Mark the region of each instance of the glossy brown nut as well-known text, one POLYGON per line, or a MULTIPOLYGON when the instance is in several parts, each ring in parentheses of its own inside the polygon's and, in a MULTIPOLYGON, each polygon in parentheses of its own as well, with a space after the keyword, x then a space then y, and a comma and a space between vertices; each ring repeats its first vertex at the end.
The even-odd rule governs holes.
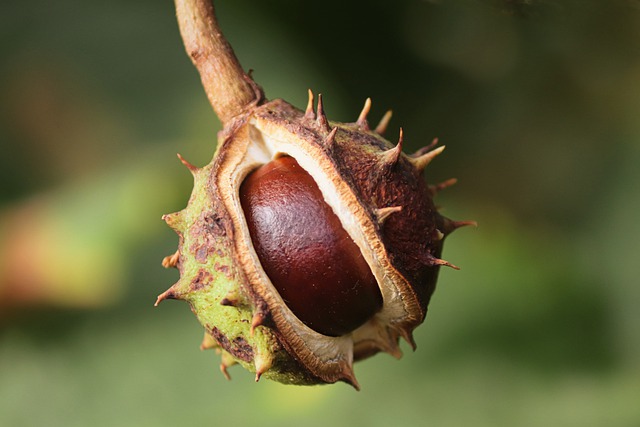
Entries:
POLYGON ((245 180, 240 189, 240 198, 254 246, 262 266, 288 307, 300 320, 312 329, 324 335, 337 336, 347 334, 363 324, 382 308, 382 296, 376 281, 360 250, 343 228, 338 218, 324 200, 318 187, 310 175, 300 167, 293 157, 280 157, 252 172, 245 180))

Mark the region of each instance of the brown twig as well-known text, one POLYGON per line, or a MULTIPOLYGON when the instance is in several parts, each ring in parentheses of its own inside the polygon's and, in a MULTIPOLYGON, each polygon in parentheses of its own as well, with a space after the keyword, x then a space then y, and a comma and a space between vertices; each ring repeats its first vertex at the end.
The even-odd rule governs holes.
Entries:
POLYGON ((247 106, 256 101, 257 95, 256 86, 248 75, 244 72, 231 47, 223 35, 219 27, 211 0, 175 0, 177 16, 181 34, 187 53, 198 70, 207 96, 216 113, 224 125, 236 116, 243 112, 247 106))

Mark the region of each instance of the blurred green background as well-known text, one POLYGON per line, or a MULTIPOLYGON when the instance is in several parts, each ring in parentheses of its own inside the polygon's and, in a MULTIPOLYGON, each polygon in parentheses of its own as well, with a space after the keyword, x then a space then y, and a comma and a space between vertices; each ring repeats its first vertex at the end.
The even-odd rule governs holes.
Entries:
POLYGON ((191 187, 191 177, 175 158, 176 151, 198 166, 206 164, 213 153, 219 124, 207 102, 196 73, 182 47, 171 1, 8 1, 0 14, 0 338, 0 426, 43 426, 300 425, 311 426, 636 426, 640 425, 640 289, 638 279, 640 188, 640 7, 637 1, 382 0, 313 2, 242 0, 218 0, 219 21, 242 61, 271 98, 281 97, 304 108, 307 88, 323 93, 330 119, 353 122, 367 96, 373 97, 372 123, 391 107, 395 111, 391 129, 404 128, 407 153, 438 137, 448 150, 426 172, 433 183, 456 176, 460 183, 437 197, 447 217, 478 220, 479 228, 457 231, 445 244, 445 258, 462 267, 461 271, 443 270, 426 323, 416 331, 418 350, 413 354, 405 344, 401 362, 383 354, 355 366, 362 392, 343 384, 303 388, 260 381, 236 367, 230 383, 221 377, 216 354, 198 351, 202 330, 184 302, 167 302, 153 309, 154 298, 177 280, 177 271, 161 269, 160 260, 175 250, 178 238, 159 218, 185 206, 191 187))

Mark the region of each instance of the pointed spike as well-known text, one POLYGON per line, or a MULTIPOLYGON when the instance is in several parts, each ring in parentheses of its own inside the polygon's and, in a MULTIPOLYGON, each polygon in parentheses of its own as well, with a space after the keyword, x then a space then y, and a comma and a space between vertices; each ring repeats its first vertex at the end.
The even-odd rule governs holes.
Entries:
POLYGON ((184 165, 188 168, 191 173, 195 175, 198 172, 199 168, 195 166, 182 157, 181 154, 177 153, 177 156, 182 163, 184 165))
POLYGON ((399 329, 398 330, 398 331, 402 337, 411 347, 414 352, 417 348, 417 346, 415 340, 411 331, 409 331, 403 327, 399 329))
POLYGON ((175 218, 177 217, 177 213, 173 213, 171 214, 163 214, 161 218, 166 223, 170 226, 173 224, 171 223, 175 223, 175 218))
POLYGON ((439 143, 439 139, 436 137, 426 146, 421 148, 415 152, 412 156, 413 157, 419 157, 432 150, 439 143))
POLYGON ((241 307, 247 306, 247 301, 245 297, 236 289, 231 289, 226 295, 219 303, 224 306, 241 307))
POLYGON ((203 339, 201 343, 200 348, 202 350, 206 350, 219 348, 219 346, 217 342, 209 333, 205 331, 203 339))
POLYGON ((360 391, 360 386, 356 378, 354 373, 352 364, 351 364, 347 366, 344 366, 342 373, 343 377, 342 380, 353 386, 356 390, 356 391, 360 391))
POLYGON ((324 146, 328 149, 332 148, 335 142, 335 138, 338 128, 336 125, 327 136, 324 141, 324 146))
POLYGON ((445 234, 438 229, 436 229, 436 240, 438 241, 442 240, 445 236, 445 234))
POLYGON ((250 335, 253 336, 254 334, 255 329, 259 326, 263 325, 266 318, 266 317, 263 311, 259 310, 257 310, 254 314, 252 318, 252 321, 250 329, 250 335))
POLYGON ((430 257, 430 265, 435 266, 446 266, 452 268, 456 270, 460 270, 461 269, 457 266, 445 260, 434 257, 430 257))
POLYGON ((372 102, 371 103, 371 98, 366 98, 364 106, 356 122, 356 123, 361 129, 365 130, 369 130, 369 126, 367 120, 367 116, 370 111, 372 102))
POLYGON ((255 381, 258 382, 261 376, 271 368, 274 361, 270 358, 262 356, 259 354, 257 354, 254 359, 254 364, 256 371, 255 381))
POLYGON ((403 357, 403 355, 402 351, 398 345, 396 343, 396 345, 388 349, 387 352, 389 354, 396 359, 399 360, 403 357))
POLYGON ((381 119, 374 131, 380 135, 382 135, 385 133, 389 123, 392 117, 392 110, 388 110, 381 119))
POLYGON ((423 172, 427 165, 436 157, 444 151, 445 146, 441 146, 418 157, 411 157, 409 158, 411 162, 419 173, 423 172))
POLYGON ((400 348, 397 344, 396 342, 393 346, 388 346, 383 349, 386 353, 390 355, 394 358, 398 360, 402 358, 403 354, 401 349, 400 348))
POLYGON ((362 360, 370 356, 375 354, 379 351, 385 352, 397 359, 402 358, 402 352, 398 345, 398 340, 399 334, 393 327, 386 325, 386 321, 374 317, 367 322, 367 327, 354 334, 353 338, 355 343, 353 351, 353 356, 354 360, 362 360))
POLYGON ((472 220, 462 221, 454 221, 447 218, 445 218, 444 223, 445 229, 444 231, 446 235, 450 234, 451 233, 457 229, 462 227, 469 226, 477 227, 478 226, 477 222, 472 220))
POLYGON ((402 206, 395 206, 391 207, 379 208, 375 210, 375 214, 377 218, 378 223, 381 225, 386 221, 391 214, 399 212, 402 210, 402 206))
POLYGON ((465 220, 463 221, 449 221, 453 224, 453 228, 455 229, 467 226, 471 226, 475 227, 479 226, 477 222, 473 220, 465 220))
POLYGON ((393 357, 399 360, 402 358, 403 354, 398 344, 398 333, 393 329, 388 327, 385 328, 386 332, 386 339, 384 343, 384 347, 382 349, 393 357))
POLYGON ((219 366, 221 372, 227 381, 231 381, 231 377, 228 372, 228 366, 222 363, 219 366))
POLYGON ((164 214, 161 219, 171 228, 176 231, 180 231, 180 230, 182 223, 182 218, 181 211, 172 213, 168 214, 164 214))
POLYGON ((391 166, 395 165, 399 159, 402 153, 403 137, 403 130, 404 129, 400 128, 399 139, 397 145, 393 148, 388 150, 383 153, 383 162, 391 166))
POLYGON ((390 355, 396 359, 401 359, 403 355, 402 351, 399 347, 397 341, 393 342, 391 341, 387 342, 381 338, 376 339, 371 339, 359 345, 357 360, 363 360, 381 351, 386 353, 390 355))
POLYGON ((232 290, 227 293, 227 294, 220 302, 221 305, 224 306, 238 307, 240 304, 238 292, 236 290, 232 290))
POLYGON ((308 89, 308 103, 306 108, 305 117, 304 115, 305 118, 315 120, 316 117, 313 104, 314 104, 314 95, 311 89, 308 89))
POLYGON ((173 292, 173 287, 169 288, 169 289, 158 296, 156 301, 154 305, 156 308, 159 304, 159 303, 167 299, 177 299, 177 295, 173 292))
POLYGON ((433 185, 429 185, 429 189, 432 195, 433 196, 434 196, 439 192, 443 190, 456 184, 457 182, 457 178, 452 178, 443 182, 433 185))
POLYGON ((222 351, 221 356, 221 360, 220 369, 222 373, 227 380, 231 380, 231 378, 228 372, 228 368, 236 364, 237 364, 237 362, 228 352, 224 351, 222 351))
POLYGON ((238 303, 236 300, 229 298, 229 296, 226 296, 220 301, 220 305, 225 306, 237 307, 238 303))
POLYGON ((179 248, 174 254, 164 257, 162 261, 162 266, 165 268, 174 268, 178 265, 180 253, 179 248))
POLYGON ((323 94, 318 94, 317 115, 316 122, 320 127, 328 132, 330 130, 327 118, 326 117, 324 110, 322 95, 323 94))
POLYGON ((231 291, 225 297, 220 300, 220 305, 230 307, 234 307, 239 308, 248 306, 246 299, 241 295, 235 292, 231 291))

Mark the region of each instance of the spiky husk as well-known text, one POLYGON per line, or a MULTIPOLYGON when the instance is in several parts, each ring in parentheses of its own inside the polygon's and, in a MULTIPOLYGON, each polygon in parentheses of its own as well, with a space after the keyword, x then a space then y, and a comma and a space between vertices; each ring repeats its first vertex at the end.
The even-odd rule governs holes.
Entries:
POLYGON ((347 382, 358 388, 353 369, 353 362, 383 351, 400 358, 399 337, 403 337, 415 348, 411 331, 424 320, 440 265, 452 265, 439 258, 444 237, 460 225, 439 215, 431 200, 438 187, 428 187, 422 175, 424 168, 443 148, 428 147, 412 156, 402 154, 402 131, 397 145, 392 144, 382 137, 391 115, 386 115, 373 132, 367 122, 370 99, 355 123, 328 122, 320 96, 316 113, 311 92, 305 113, 280 100, 256 104, 220 133, 217 151, 211 163, 203 168, 196 168, 183 160, 194 176, 194 189, 187 207, 182 211, 164 216, 165 221, 179 234, 179 251, 163 261, 168 266, 175 265, 180 271, 180 280, 157 299, 173 298, 186 300, 206 330, 203 348, 217 348, 222 354, 222 371, 235 362, 261 376, 285 383, 304 384, 347 382), (362 252, 379 284, 384 302, 383 309, 364 325, 343 337, 328 337, 311 330, 296 318, 279 296, 263 270, 253 248, 238 198, 240 184, 249 172, 279 155, 290 155, 314 178, 327 202, 362 252))

